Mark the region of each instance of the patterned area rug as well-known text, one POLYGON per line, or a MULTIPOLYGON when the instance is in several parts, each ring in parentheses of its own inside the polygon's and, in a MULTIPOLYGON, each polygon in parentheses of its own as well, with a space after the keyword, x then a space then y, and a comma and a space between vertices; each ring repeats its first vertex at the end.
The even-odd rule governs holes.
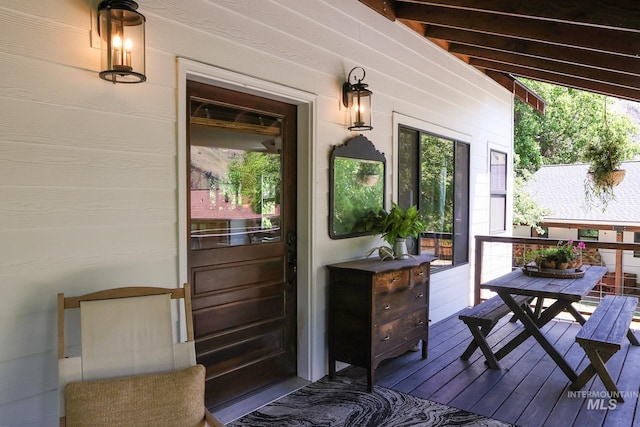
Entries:
POLYGON ((366 393, 365 371, 360 368, 348 368, 337 375, 335 380, 331 381, 326 377, 228 424, 227 427, 292 427, 296 426, 321 427, 365 427, 448 426, 513 426, 508 424, 445 405, 398 392, 376 385, 373 393, 366 393))

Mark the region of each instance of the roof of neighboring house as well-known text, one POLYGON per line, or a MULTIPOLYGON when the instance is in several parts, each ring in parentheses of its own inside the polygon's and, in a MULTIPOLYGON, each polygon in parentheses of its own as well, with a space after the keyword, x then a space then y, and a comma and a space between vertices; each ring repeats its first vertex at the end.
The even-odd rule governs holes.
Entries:
POLYGON ((622 163, 621 169, 627 171, 624 180, 614 188, 615 199, 609 202, 604 212, 601 203, 596 199, 589 209, 585 201, 585 181, 589 165, 585 164, 557 165, 544 166, 536 172, 527 187, 532 197, 542 206, 550 209, 551 213, 545 216, 545 221, 572 222, 605 222, 613 224, 618 223, 640 223, 640 161, 628 161, 622 163))

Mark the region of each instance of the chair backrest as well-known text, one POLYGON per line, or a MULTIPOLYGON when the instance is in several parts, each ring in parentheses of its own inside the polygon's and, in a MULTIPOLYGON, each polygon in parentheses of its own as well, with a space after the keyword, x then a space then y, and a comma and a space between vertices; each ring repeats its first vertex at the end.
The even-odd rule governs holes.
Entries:
POLYGON ((64 388, 70 382, 97 380, 180 370, 196 364, 189 284, 185 284, 183 288, 134 287, 110 289, 75 297, 67 297, 58 293, 58 345, 60 406, 61 424, 65 413, 64 388), (65 354, 65 310, 79 309, 80 313, 81 356, 69 357, 65 354), (186 341, 181 343, 176 330, 177 319, 171 318, 184 310, 186 341), (171 300, 182 302, 181 306, 172 305, 171 300))

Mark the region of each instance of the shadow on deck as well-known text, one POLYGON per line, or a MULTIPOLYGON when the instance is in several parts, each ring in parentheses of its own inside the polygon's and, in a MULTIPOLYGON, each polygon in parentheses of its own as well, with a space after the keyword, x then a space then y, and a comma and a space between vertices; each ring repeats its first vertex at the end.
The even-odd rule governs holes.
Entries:
MULTIPOLYGON (((471 333, 456 314, 432 325, 430 331, 428 359, 420 360, 420 352, 410 352, 381 364, 376 371, 376 384, 524 427, 543 426, 631 426, 640 425, 638 392, 640 384, 640 347, 632 347, 627 340, 621 349, 607 362, 607 368, 625 399, 624 403, 610 404, 605 388, 599 378, 591 379, 580 392, 570 392, 568 379, 532 337, 500 361, 501 370, 489 370, 479 349, 465 362, 460 357, 471 338, 471 333)), ((554 320, 541 329, 575 370, 579 372, 589 364, 584 352, 574 339, 580 328, 579 323, 562 320, 554 320)), ((494 346, 506 342, 522 330, 522 324, 509 322, 510 315, 501 320, 488 337, 489 345, 494 346)))

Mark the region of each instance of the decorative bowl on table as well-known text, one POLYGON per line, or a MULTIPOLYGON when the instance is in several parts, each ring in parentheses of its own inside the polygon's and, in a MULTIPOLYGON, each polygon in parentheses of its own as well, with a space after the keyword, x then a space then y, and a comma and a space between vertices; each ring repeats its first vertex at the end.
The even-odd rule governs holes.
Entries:
POLYGON ((576 267, 564 269, 550 268, 546 268, 538 266, 535 262, 533 262, 522 266, 522 270, 525 275, 537 277, 566 278, 579 278, 584 276, 585 272, 580 267, 576 267))

